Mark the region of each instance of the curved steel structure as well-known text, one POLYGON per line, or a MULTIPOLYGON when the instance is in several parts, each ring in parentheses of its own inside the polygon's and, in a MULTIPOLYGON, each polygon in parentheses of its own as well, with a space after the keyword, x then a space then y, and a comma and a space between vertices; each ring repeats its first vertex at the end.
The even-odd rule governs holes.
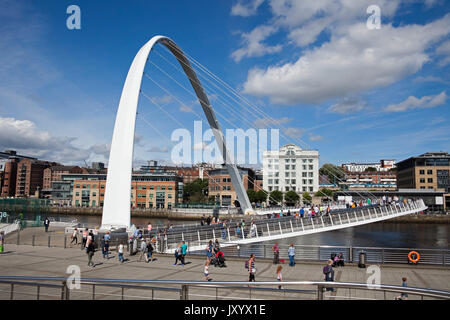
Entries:
POLYGON ((160 43, 167 47, 180 63, 197 96, 215 137, 217 143, 222 153, 223 159, 229 173, 242 209, 246 212, 253 210, 251 206, 238 171, 228 154, 223 133, 216 118, 207 96, 193 68, 180 48, 170 39, 164 36, 155 36, 141 48, 135 57, 129 70, 123 89, 117 113, 111 147, 108 168, 102 220, 102 229, 107 229, 125 227, 130 227, 130 209, 131 203, 130 199, 133 151, 136 116, 142 78, 145 66, 150 52, 155 44, 160 43))

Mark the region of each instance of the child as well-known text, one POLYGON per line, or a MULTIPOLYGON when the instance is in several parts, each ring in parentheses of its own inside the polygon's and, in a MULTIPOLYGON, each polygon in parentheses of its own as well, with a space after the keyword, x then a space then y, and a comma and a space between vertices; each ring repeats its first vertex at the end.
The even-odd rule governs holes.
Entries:
POLYGON ((120 243, 119 247, 118 248, 118 258, 121 263, 125 262, 124 261, 123 254, 124 250, 124 246, 123 243, 120 243))
MULTIPOLYGON (((281 273, 282 267, 280 264, 277 268, 277 281, 281 282, 282 280, 282 275, 281 273)), ((278 285, 278 289, 281 289, 282 288, 281 284, 279 287, 278 285)))
POLYGON ((210 281, 213 279, 209 278, 209 261, 208 261, 206 262, 205 263, 204 271, 205 279, 206 281, 210 281))

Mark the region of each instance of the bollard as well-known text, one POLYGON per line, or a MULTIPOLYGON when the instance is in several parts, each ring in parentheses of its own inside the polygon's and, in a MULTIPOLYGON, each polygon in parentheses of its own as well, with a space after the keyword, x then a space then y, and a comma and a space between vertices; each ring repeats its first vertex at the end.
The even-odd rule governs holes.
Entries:
POLYGON ((64 234, 64 250, 67 246, 67 238, 64 234))
POLYGON ((323 300, 323 286, 320 286, 319 284, 317 294, 317 300, 323 300))
POLYGON ((32 246, 35 246, 35 235, 32 235, 32 246))
POLYGON ((48 239, 48 247, 50 247, 51 237, 49 234, 48 239))
POLYGON ((17 245, 21 244, 20 243, 20 228, 17 233, 17 245))
POLYGON ((186 285, 182 285, 180 295, 180 300, 188 300, 188 286, 186 285))

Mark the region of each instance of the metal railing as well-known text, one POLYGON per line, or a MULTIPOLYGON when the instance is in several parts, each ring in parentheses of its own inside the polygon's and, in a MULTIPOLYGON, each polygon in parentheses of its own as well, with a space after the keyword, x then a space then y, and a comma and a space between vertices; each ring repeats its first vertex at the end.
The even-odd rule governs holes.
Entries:
MULTIPOLYGON (((179 300, 193 300, 194 296, 203 300, 207 297, 214 299, 253 299, 261 299, 261 292, 269 293, 268 298, 272 299, 282 295, 285 299, 287 294, 294 294, 288 297, 295 300, 306 294, 309 298, 314 297, 318 300, 322 300, 327 297, 324 293, 324 289, 328 288, 339 289, 349 289, 349 296, 344 298, 365 299, 359 296, 352 297, 350 293, 357 290, 377 292, 382 293, 381 299, 387 300, 387 293, 408 294, 420 297, 423 301, 424 297, 450 300, 450 291, 398 286, 382 284, 378 285, 361 283, 341 282, 306 281, 272 282, 214 281, 215 282, 201 281, 155 280, 118 279, 79 278, 79 289, 72 289, 66 278, 54 277, 0 276, 0 285, 6 285, 10 288, 9 292, 9 299, 13 300, 18 294, 35 295, 38 300, 42 295, 40 288, 44 287, 56 289, 57 294, 46 294, 51 297, 57 297, 62 300, 70 300, 76 294, 80 295, 79 299, 90 299, 94 300, 100 296, 104 298, 119 298, 123 300, 127 298, 155 299, 155 291, 174 293, 179 300), (142 290, 152 293, 139 296, 135 294, 125 294, 125 290, 142 290), (17 292, 19 286, 36 287, 36 292, 17 292), (97 292, 98 287, 104 287, 121 290, 119 294, 114 290, 110 292, 97 292), (238 297, 231 297, 230 294, 238 292, 245 294, 238 297), (310 289, 287 289, 292 286, 301 287, 307 287, 310 289), (214 289, 215 294, 206 295, 204 291, 214 289), (197 294, 192 291, 197 288, 202 288, 197 294), (227 294, 223 294, 224 290, 233 290, 227 294), (81 286, 90 287, 86 292, 81 286), (223 295, 219 295, 219 289, 222 290, 223 295), (281 285, 281 289, 276 288, 281 285)), ((175 300, 173 296, 167 296, 162 299, 175 300)), ((0 293, 8 291, 0 289, 0 293)))

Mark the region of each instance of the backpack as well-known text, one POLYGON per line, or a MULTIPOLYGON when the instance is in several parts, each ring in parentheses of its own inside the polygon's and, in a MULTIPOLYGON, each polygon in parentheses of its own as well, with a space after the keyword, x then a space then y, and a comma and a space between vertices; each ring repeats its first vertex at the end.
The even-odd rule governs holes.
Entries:
POLYGON ((249 262, 247 259, 245 262, 245 269, 248 269, 249 267, 249 262))

